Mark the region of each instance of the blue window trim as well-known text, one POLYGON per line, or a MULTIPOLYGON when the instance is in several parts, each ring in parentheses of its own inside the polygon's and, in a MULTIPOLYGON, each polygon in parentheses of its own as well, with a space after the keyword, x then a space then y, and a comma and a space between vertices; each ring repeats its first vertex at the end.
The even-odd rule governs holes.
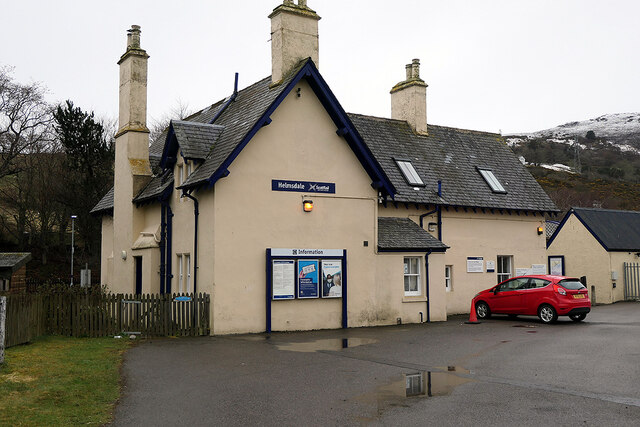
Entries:
MULTIPOLYGON (((260 129, 271 122, 271 116, 288 95, 302 79, 306 80, 330 116, 337 128, 336 134, 344 137, 350 147, 365 169, 372 180, 372 186, 388 195, 393 199, 396 193, 396 189, 365 143, 346 113, 315 66, 312 60, 308 59, 305 64, 276 99, 256 122, 248 133, 211 176, 207 180, 209 186, 213 186, 219 179, 229 175, 229 169, 230 165, 260 129)), ((205 184, 202 182, 183 189, 190 190, 205 184)))

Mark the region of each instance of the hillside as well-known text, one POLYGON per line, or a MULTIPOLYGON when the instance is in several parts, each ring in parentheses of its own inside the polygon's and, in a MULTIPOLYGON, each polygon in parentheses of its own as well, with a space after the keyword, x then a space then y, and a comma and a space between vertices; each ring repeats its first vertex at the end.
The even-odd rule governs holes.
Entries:
POLYGON ((531 133, 505 135, 507 142, 558 206, 563 210, 571 206, 600 206, 606 208, 640 210, 640 113, 625 113, 623 114, 610 114, 584 121, 567 123, 553 128, 531 133))

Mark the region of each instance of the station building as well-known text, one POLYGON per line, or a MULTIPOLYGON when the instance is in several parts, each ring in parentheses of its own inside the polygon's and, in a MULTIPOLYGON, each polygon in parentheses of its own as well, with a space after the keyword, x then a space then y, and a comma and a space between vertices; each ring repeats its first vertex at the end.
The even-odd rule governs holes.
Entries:
POLYGON ((346 113, 318 70, 318 15, 303 1, 286 0, 271 12, 272 75, 244 88, 182 120, 173 120, 165 134, 150 146, 146 118, 147 54, 140 45, 140 27, 131 26, 126 51, 120 59, 120 109, 116 148, 114 187, 92 211, 102 217, 101 281, 113 292, 158 293, 206 292, 211 295, 212 334, 356 327, 446 320, 448 314, 468 312, 474 294, 514 274, 517 268, 545 265, 544 215, 559 211, 498 134, 427 125, 426 84, 420 76, 420 61, 414 60, 404 69, 405 79, 391 88, 391 119, 346 113))

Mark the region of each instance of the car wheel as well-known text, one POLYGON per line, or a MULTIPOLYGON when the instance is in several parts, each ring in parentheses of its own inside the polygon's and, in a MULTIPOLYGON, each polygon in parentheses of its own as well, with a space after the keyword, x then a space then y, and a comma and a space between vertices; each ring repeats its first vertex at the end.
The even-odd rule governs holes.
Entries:
POLYGON ((481 301, 476 304, 476 312, 477 318, 482 319, 487 319, 491 317, 491 314, 489 306, 483 301, 481 301))
POLYGON ((583 321, 586 317, 586 313, 582 313, 584 314, 571 315, 569 316, 572 321, 577 322, 583 321))
POLYGON ((538 310, 538 315, 542 322, 546 324, 552 323, 556 321, 558 316, 556 310, 552 306, 547 304, 543 304, 538 310))

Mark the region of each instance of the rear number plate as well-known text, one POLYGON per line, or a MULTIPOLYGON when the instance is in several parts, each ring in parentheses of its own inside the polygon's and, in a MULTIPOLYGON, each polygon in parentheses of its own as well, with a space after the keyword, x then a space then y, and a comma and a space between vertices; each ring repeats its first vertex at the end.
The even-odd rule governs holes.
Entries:
POLYGON ((573 295, 573 298, 577 299, 581 299, 585 298, 585 295, 583 294, 577 294, 573 295))

